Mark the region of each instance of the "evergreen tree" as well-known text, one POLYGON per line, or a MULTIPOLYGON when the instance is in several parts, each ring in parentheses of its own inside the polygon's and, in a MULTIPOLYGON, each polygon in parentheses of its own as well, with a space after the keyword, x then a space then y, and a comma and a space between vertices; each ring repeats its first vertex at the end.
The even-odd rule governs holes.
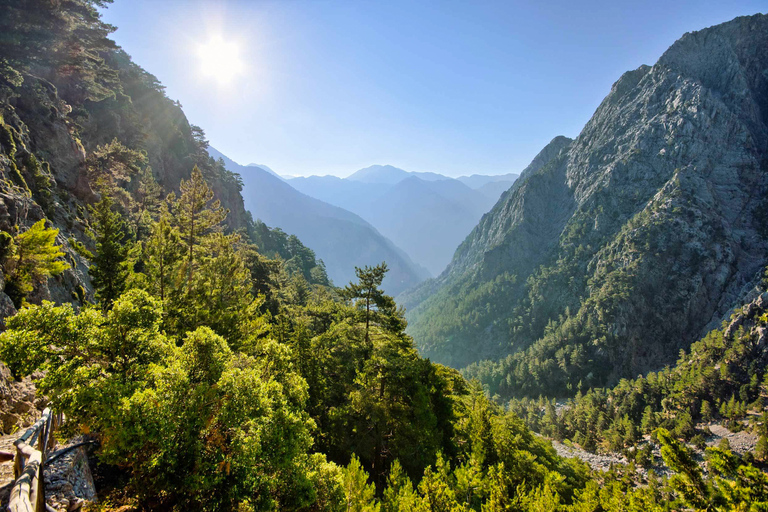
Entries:
POLYGON ((170 291, 179 284, 177 272, 179 262, 183 255, 183 248, 178 230, 174 225, 170 214, 165 206, 162 206, 158 220, 152 224, 149 237, 146 242, 144 251, 145 259, 145 272, 149 280, 150 290, 165 304, 170 291))
POLYGON ((758 441, 756 445, 754 454, 756 459, 762 462, 768 462, 768 436, 764 433, 759 436, 758 441))
POLYGON ((157 182, 152 171, 151 167, 147 166, 138 175, 138 184, 133 195, 134 200, 132 206, 133 230, 137 238, 143 238, 151 226, 153 216, 156 215, 161 204, 162 194, 162 188, 157 182))
POLYGON ((0 255, 5 273, 6 282, 4 291, 12 300, 17 308, 21 307, 28 293, 32 291, 35 284, 42 283, 49 277, 58 275, 70 266, 59 259, 65 255, 55 242, 59 229, 45 227, 45 219, 37 222, 27 230, 13 237, 5 233, 0 241, 0 255))
POLYGON ((667 430, 660 428, 654 432, 661 445, 661 454, 666 464, 676 473, 671 482, 676 491, 680 494, 685 505, 705 508, 709 503, 709 490, 702 476, 701 471, 687 448, 673 438, 667 430))
POLYGON ((105 194, 102 198, 91 210, 93 218, 93 236, 96 243, 96 250, 89 270, 97 297, 103 309, 108 310, 125 289, 127 280, 131 272, 131 266, 128 260, 129 246, 126 239, 125 223, 121 215, 113 209, 114 203, 110 196, 105 194))
POLYGON ((346 499, 346 505, 345 509, 349 512, 379 512, 380 506, 375 499, 375 487, 367 482, 368 476, 361 465, 359 459, 353 456, 351 463, 343 470, 343 487, 346 499))
POLYGON ((228 213, 220 204, 219 200, 213 200, 214 194, 204 179, 202 173, 196 165, 192 171, 190 179, 181 181, 180 190, 180 196, 177 201, 173 196, 169 199, 173 203, 176 223, 186 247, 186 258, 185 267, 187 292, 190 293, 194 270, 197 264, 195 252, 201 242, 201 238, 208 234, 221 229, 221 225, 228 213))
POLYGON ((341 292, 343 297, 352 301, 361 310, 365 325, 365 342, 370 345, 370 328, 372 323, 377 323, 384 329, 391 332, 399 332, 406 327, 402 312, 398 310, 394 299, 388 296, 379 288, 388 270, 386 263, 382 263, 373 267, 355 268, 358 283, 349 283, 341 292))

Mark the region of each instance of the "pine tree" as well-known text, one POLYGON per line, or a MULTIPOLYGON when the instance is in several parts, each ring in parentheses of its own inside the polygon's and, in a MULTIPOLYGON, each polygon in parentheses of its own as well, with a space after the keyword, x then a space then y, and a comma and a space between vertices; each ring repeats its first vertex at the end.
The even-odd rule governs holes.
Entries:
POLYGON ((171 215, 164 206, 157 221, 152 224, 150 235, 146 242, 144 251, 145 255, 145 272, 149 278, 150 288, 160 299, 163 304, 167 301, 169 290, 177 284, 177 271, 179 262, 183 255, 183 248, 178 230, 173 225, 171 215))
POLYGON ((42 219, 25 231, 12 238, 8 234, 3 237, 2 257, 4 270, 6 275, 5 292, 12 300, 17 308, 21 307, 28 293, 32 291, 34 285, 43 282, 49 277, 58 275, 70 266, 59 259, 65 255, 55 242, 59 229, 45 227, 45 219, 42 219))
POLYGON ((365 324, 365 342, 370 345, 370 329, 371 323, 376 323, 389 332, 398 333, 406 327, 402 312, 398 308, 393 298, 384 294, 380 287, 388 269, 386 263, 382 263, 373 267, 355 268, 356 275, 359 281, 358 283, 349 283, 341 292, 343 297, 354 301, 355 305, 361 310, 365 324))
POLYGON ((346 510, 349 512, 379 512, 380 506, 375 499, 375 487, 367 482, 368 476, 357 457, 353 456, 351 462, 343 471, 343 481, 342 485, 346 498, 346 510))
POLYGON ((142 238, 146 235, 147 227, 151 225, 151 219, 157 213, 161 203, 162 193, 162 188, 157 182, 152 171, 151 167, 147 166, 138 175, 138 184, 136 190, 133 195, 134 199, 132 212, 133 222, 133 230, 137 238, 142 238))
POLYGON ((658 426, 655 414, 650 406, 646 406, 644 410, 643 415, 641 421, 641 428, 643 432, 648 433, 652 432, 658 426))
POLYGON ((186 276, 187 293, 191 292, 191 285, 196 265, 195 252, 199 245, 201 237, 221 229, 221 225, 228 213, 221 205, 219 200, 213 200, 214 194, 204 179, 199 168, 195 166, 192 171, 190 179, 181 181, 180 189, 181 193, 177 201, 171 196, 171 200, 174 204, 177 226, 186 247, 186 276))
POLYGON ((131 272, 131 266, 128 261, 129 246, 126 242, 125 223, 121 215, 113 209, 114 203, 110 196, 105 194, 102 198, 91 210, 93 217, 93 234, 96 244, 96 250, 89 270, 96 293, 96 297, 101 303, 103 310, 111 309, 113 303, 125 290, 126 282, 131 272))
POLYGON ((764 462, 768 461, 768 438, 763 432, 760 436, 756 445, 754 454, 757 460, 764 462))
POLYGON ((705 507, 709 501, 709 490, 702 476, 701 470, 686 447, 674 439, 666 429, 660 428, 654 432, 661 445, 661 453, 665 463, 677 474, 671 480, 672 486, 682 497, 686 505, 692 506, 696 508, 705 507))

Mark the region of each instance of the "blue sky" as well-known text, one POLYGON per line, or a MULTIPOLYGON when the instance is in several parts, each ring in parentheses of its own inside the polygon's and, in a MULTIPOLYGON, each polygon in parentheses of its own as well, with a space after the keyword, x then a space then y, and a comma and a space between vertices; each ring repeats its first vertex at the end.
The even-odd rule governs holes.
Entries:
POLYGON ((683 33, 768 9, 765 1, 530 1, 282 0, 278 1, 194 0, 116 0, 104 14, 104 20, 119 27, 112 37, 143 67, 161 80, 171 98, 180 101, 190 121, 204 128, 212 145, 240 163, 264 163, 280 173, 295 175, 328 174, 344 176, 371 164, 389 164, 413 171, 431 171, 453 176, 477 173, 494 174, 519 171, 556 135, 576 136, 620 75, 643 64, 651 64, 683 33), (244 68, 229 84, 223 84, 201 70, 199 46, 217 35, 238 49, 244 68))

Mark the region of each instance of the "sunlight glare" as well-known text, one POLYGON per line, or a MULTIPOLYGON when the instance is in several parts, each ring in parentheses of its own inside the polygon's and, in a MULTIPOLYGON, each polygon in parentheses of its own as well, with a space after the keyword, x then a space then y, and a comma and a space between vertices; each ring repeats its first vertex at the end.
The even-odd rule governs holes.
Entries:
POLYGON ((244 64, 241 58, 239 45, 233 41, 227 41, 220 33, 210 36, 207 42, 199 46, 198 51, 198 55, 200 59, 200 69, 205 76, 212 78, 222 85, 230 84, 235 78, 243 73, 244 69, 244 64))

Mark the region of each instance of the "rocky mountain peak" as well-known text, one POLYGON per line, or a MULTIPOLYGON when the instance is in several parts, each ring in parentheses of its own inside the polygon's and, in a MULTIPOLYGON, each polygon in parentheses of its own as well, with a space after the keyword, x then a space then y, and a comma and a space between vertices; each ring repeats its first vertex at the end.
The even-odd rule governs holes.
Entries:
POLYGON ((493 371, 511 394, 528 388, 534 395, 546 389, 561 389, 580 380, 599 385, 623 375, 633 375, 673 360, 678 349, 697 338, 742 301, 744 292, 768 262, 768 236, 765 197, 768 192, 766 101, 768 88, 768 16, 756 15, 688 34, 675 43, 654 66, 642 66, 621 76, 576 139, 556 138, 536 158, 515 185, 483 219, 457 250, 453 261, 439 279, 409 294, 411 332, 427 356, 459 367, 482 359, 501 360, 493 371), (471 299, 458 302, 452 298, 465 289, 477 290, 471 299), (578 353, 578 365, 557 360, 566 353, 578 353), (530 366, 534 360, 548 368, 530 377, 530 366))

